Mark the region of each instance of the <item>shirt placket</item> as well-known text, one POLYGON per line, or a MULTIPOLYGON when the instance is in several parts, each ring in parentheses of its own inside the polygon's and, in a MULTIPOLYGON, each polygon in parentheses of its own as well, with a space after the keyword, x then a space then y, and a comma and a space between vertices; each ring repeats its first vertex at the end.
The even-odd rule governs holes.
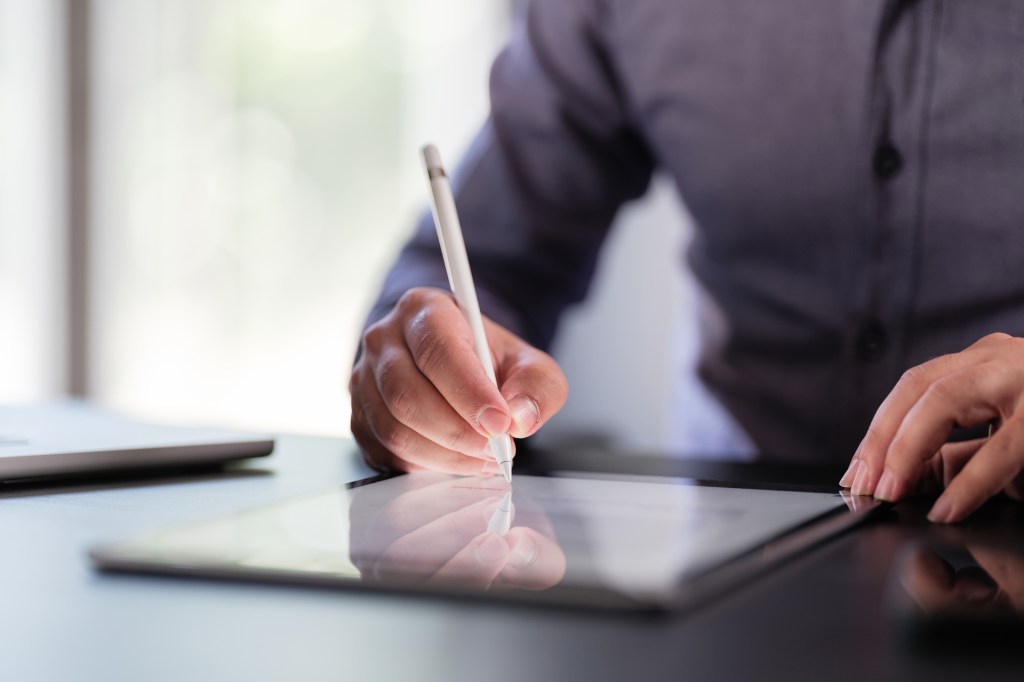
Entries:
MULTIPOLYGON (((907 322, 912 308, 918 272, 919 242, 922 225, 921 197, 927 178, 927 119, 934 66, 934 48, 941 16, 941 0, 892 1, 880 26, 872 83, 871 102, 867 141, 871 149, 869 167, 860 169, 867 179, 865 220, 867 232, 863 296, 852 346, 861 378, 859 392, 876 400, 889 390, 906 367, 907 322)), ((856 403, 869 406, 875 401, 862 399, 856 403)))

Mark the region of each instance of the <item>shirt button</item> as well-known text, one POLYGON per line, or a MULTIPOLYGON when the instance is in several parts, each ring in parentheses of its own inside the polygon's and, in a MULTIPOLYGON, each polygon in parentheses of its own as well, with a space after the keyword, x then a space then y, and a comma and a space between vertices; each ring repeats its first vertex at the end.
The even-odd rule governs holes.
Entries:
POLYGON ((866 362, 876 362, 884 355, 888 342, 887 336, 884 330, 878 322, 871 322, 864 327, 859 333, 856 341, 857 353, 860 359, 866 362))
POLYGON ((881 145, 876 151, 873 160, 873 167, 877 176, 883 180, 888 179, 896 175, 902 167, 902 157, 900 153, 891 143, 887 141, 881 145))

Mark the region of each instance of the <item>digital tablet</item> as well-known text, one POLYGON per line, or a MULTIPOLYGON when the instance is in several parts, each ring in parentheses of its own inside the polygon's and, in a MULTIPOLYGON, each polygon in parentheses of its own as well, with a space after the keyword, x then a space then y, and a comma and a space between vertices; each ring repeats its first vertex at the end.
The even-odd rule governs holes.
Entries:
POLYGON ((875 505, 872 501, 836 494, 712 486, 681 479, 628 479, 599 476, 515 476, 511 486, 500 477, 466 477, 421 473, 365 481, 92 549, 91 557, 101 569, 279 582, 346 588, 430 593, 616 609, 671 610, 693 606, 861 521, 875 505))

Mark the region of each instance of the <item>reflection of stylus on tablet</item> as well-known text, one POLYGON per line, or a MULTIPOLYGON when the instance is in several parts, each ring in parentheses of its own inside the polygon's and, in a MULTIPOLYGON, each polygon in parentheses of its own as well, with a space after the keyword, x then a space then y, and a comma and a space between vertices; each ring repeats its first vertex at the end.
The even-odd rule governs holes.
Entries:
POLYGON ((504 536, 509 532, 514 514, 512 502, 512 491, 508 490, 492 515, 487 527, 487 532, 500 536, 504 536))
MULTIPOLYGON (((474 349, 489 378, 497 385, 497 381, 481 315, 453 195, 438 150, 432 145, 428 145, 421 150, 426 167, 430 191, 432 212, 450 284, 456 301, 469 323, 473 335, 474 349)), ((491 438, 489 443, 500 470, 506 481, 511 482, 512 456, 510 436, 504 435, 491 438)))

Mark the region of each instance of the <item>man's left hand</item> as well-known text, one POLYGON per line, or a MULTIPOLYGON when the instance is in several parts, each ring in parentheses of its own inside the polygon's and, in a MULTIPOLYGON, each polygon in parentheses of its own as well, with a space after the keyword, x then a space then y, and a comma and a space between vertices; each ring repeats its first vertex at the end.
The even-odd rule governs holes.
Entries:
POLYGON ((879 500, 894 501, 931 487, 944 489, 927 516, 934 522, 950 523, 964 519, 988 499, 1002 491, 1017 500, 1024 499, 1024 363, 1024 339, 992 333, 961 352, 940 357, 908 370, 879 408, 840 485, 857 495, 873 495, 879 500), (957 443, 947 443, 952 429, 977 427, 987 424, 998 425, 990 437, 957 443))

